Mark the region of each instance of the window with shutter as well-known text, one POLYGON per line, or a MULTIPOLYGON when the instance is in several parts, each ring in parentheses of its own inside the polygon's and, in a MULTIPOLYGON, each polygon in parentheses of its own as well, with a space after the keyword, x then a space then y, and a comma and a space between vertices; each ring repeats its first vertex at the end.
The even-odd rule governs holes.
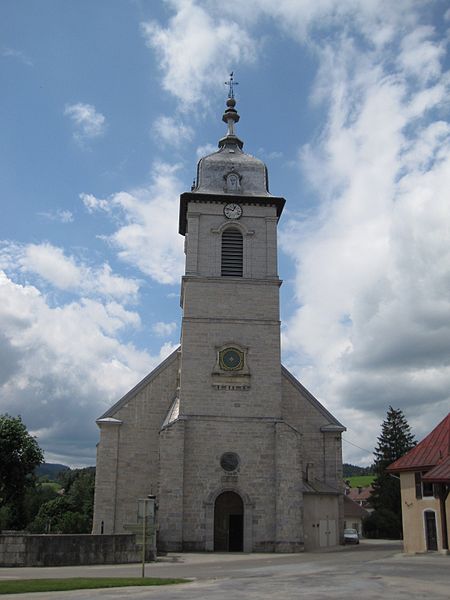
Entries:
POLYGON ((238 277, 243 277, 243 237, 241 232, 236 228, 228 228, 223 231, 222 238, 221 269, 221 276, 238 277))

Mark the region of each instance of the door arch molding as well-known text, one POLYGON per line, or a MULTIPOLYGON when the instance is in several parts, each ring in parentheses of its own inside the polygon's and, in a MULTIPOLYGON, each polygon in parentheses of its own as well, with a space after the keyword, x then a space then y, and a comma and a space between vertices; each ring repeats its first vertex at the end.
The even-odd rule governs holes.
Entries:
POLYGON ((243 509, 244 513, 243 522, 243 552, 252 552, 253 548, 253 514, 254 504, 247 493, 244 492, 236 486, 225 486, 216 489, 208 494, 204 502, 205 516, 205 551, 214 551, 214 513, 215 503, 218 496, 225 492, 233 492, 240 496, 243 503, 243 509))

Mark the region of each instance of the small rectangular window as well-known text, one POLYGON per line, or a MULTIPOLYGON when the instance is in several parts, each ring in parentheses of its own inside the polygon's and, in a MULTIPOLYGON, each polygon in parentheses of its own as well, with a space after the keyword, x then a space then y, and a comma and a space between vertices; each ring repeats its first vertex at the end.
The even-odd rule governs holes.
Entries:
POLYGON ((422 498, 422 487, 421 474, 420 472, 416 472, 414 473, 415 477, 415 484, 416 498, 418 499, 422 498))
MULTIPOLYGON (((433 497, 434 495, 433 483, 427 482, 422 481, 422 491, 423 497, 433 497)), ((422 473, 422 476, 426 474, 422 473)))

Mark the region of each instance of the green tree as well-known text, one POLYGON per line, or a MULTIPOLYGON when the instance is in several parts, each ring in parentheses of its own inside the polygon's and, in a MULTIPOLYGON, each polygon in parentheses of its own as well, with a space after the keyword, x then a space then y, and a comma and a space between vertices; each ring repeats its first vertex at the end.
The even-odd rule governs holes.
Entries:
POLYGON ((49 483, 39 480, 34 487, 29 487, 26 492, 24 502, 26 528, 28 529, 28 525, 36 518, 40 508, 43 504, 59 497, 58 490, 57 492, 58 485, 54 483, 49 483))
POLYGON ((375 537, 385 537, 398 538, 402 537, 401 503, 400 484, 399 479, 389 474, 386 469, 389 465, 402 456, 415 446, 416 442, 406 419, 402 411, 394 409, 390 406, 382 426, 381 434, 378 438, 378 444, 374 453, 374 471, 376 475, 373 485, 373 492, 369 500, 375 511, 366 521, 365 528, 366 533, 375 537))
POLYGON ((35 533, 90 533, 92 528, 95 475, 95 467, 89 467, 84 469, 67 470, 59 476, 59 481, 63 488, 63 494, 57 498, 44 503, 40 507, 36 517, 29 526, 29 530, 35 533))
POLYGON ((24 503, 27 489, 34 486, 36 481, 34 474, 35 468, 44 461, 43 454, 35 438, 28 433, 27 429, 20 416, 15 417, 5 414, 0 416, 0 500, 2 527, 17 529, 23 528, 26 524, 26 519, 24 503))

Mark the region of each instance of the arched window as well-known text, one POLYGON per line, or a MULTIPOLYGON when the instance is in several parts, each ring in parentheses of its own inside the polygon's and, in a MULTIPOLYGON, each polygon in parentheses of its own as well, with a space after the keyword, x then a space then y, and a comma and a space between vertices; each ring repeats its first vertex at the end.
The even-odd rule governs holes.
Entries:
POLYGON ((238 277, 243 277, 243 237, 241 232, 235 227, 231 227, 224 230, 222 236, 221 270, 221 276, 238 277))

